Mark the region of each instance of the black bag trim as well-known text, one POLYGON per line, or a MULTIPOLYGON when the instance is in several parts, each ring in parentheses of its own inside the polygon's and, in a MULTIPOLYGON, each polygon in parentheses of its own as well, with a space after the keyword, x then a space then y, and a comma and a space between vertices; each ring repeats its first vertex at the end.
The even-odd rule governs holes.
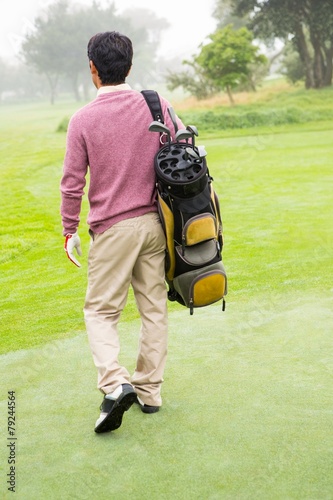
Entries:
POLYGON ((145 99, 150 110, 154 120, 159 122, 164 123, 164 119, 160 100, 158 93, 154 90, 142 90, 141 93, 145 99))

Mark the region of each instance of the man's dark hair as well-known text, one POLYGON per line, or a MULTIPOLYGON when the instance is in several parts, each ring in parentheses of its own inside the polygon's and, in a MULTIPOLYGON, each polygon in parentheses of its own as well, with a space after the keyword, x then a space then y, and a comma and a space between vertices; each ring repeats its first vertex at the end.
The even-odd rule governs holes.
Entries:
POLYGON ((132 65, 133 51, 132 43, 130 39, 124 35, 114 31, 110 32, 98 33, 89 40, 87 51, 89 60, 93 62, 97 69, 100 80, 103 85, 112 85, 124 83, 127 75, 132 65))

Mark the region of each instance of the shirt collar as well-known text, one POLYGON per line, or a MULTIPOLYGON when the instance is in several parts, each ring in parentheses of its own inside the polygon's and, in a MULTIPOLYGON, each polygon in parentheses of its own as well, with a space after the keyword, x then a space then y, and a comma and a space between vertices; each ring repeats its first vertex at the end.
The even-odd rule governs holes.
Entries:
POLYGON ((113 86, 109 85, 102 86, 98 89, 97 93, 97 97, 98 96, 102 94, 109 93, 117 91, 127 90, 131 90, 131 88, 129 84, 125 83, 117 85, 113 86))

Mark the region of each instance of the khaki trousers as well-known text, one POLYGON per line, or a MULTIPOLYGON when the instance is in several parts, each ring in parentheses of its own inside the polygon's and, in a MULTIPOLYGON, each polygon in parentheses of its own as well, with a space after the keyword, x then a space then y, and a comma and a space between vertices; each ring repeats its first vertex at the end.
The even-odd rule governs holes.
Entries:
POLYGON ((84 310, 84 316, 90 345, 95 365, 98 371, 98 388, 106 394, 112 392, 122 383, 132 383, 143 402, 150 405, 160 406, 162 402, 160 393, 167 353, 167 296, 164 265, 165 251, 165 236, 157 213, 149 213, 142 216, 125 220, 116 224, 102 234, 92 234, 92 238, 88 261, 88 284, 84 310), (141 326, 135 372, 131 378, 127 369, 119 364, 118 358, 120 350, 120 344, 117 327, 120 316, 126 302, 130 285, 132 285, 136 302, 141 318, 141 326))

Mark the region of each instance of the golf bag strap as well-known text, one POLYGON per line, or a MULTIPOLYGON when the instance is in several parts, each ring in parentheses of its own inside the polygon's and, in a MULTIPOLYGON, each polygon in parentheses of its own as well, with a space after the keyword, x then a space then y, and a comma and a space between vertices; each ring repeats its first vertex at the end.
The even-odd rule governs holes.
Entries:
POLYGON ((142 90, 141 92, 147 103, 153 117, 153 120, 158 121, 162 123, 164 123, 163 114, 162 110, 159 96, 157 92, 153 90, 142 90))

